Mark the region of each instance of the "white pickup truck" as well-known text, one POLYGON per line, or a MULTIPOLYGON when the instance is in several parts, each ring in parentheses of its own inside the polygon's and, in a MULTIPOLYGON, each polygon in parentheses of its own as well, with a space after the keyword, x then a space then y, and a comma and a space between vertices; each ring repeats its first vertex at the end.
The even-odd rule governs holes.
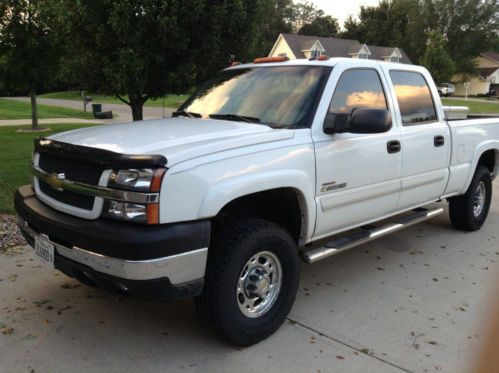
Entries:
POLYGON ((40 258, 70 276, 88 284, 150 300, 168 300, 195 296, 199 315, 225 339, 237 345, 251 345, 269 336, 282 324, 293 304, 299 283, 300 257, 308 264, 442 213, 444 209, 434 202, 448 200, 451 225, 463 230, 479 230, 487 217, 492 193, 491 183, 499 167, 499 118, 470 118, 447 122, 435 84, 427 70, 417 66, 359 59, 321 58, 289 61, 285 57, 261 59, 226 69, 204 84, 170 118, 79 129, 36 140, 32 164, 33 182, 15 192, 15 205, 23 233, 40 258))

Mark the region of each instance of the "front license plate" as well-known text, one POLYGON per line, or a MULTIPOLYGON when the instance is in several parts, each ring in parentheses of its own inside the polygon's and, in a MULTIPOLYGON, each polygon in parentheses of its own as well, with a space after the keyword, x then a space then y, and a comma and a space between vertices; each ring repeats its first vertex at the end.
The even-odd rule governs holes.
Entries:
POLYGON ((38 236, 39 237, 35 237, 35 253, 41 261, 53 267, 54 265, 54 245, 46 239, 42 237, 38 236))

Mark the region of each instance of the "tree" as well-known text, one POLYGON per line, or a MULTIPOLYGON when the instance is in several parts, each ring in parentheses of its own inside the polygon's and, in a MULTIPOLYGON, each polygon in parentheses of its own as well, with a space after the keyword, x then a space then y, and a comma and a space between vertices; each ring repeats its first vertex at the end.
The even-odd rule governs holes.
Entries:
POLYGON ((198 30, 192 30, 191 33, 197 35, 194 49, 203 68, 196 77, 196 81, 203 80, 228 65, 229 56, 233 55, 238 62, 252 61, 255 57, 268 54, 279 33, 291 31, 290 18, 291 14, 290 10, 291 0, 227 0, 225 1, 206 1, 203 12, 204 16, 198 21, 198 30))
POLYGON ((436 31, 430 31, 426 50, 420 62, 420 64, 426 67, 430 72, 437 85, 450 81, 454 74, 455 68, 455 64, 445 49, 445 41, 443 35, 436 31))
MULTIPOLYGON (((355 19, 353 15, 350 14, 344 22, 343 29, 338 35, 340 38, 358 40, 365 39, 364 30, 360 22, 355 19)), ((361 8, 362 10, 362 5, 361 8)))
POLYGON ((498 18, 499 3, 493 0, 382 0, 377 6, 369 7, 361 7, 358 21, 351 17, 345 21, 342 37, 356 39, 364 43, 387 46, 398 46, 404 49, 412 61, 420 61, 426 50, 429 30, 433 30, 441 34, 444 38, 444 48, 456 63, 456 72, 463 74, 475 73, 474 59, 482 53, 498 47, 498 18))
POLYGON ((257 22, 258 31, 260 35, 259 43, 255 49, 255 56, 263 56, 268 54, 280 33, 289 33, 293 32, 294 6, 292 0, 263 0, 263 7, 257 22))
POLYGON ((104 93, 112 94, 131 107, 133 120, 143 119, 143 105, 149 99, 155 99, 167 93, 181 93, 192 84, 196 69, 192 48, 191 37, 196 29, 196 21, 200 18, 203 2, 198 0, 187 2, 146 0, 138 2, 131 0, 116 1, 110 0, 97 0, 90 2, 82 0, 69 1, 61 0, 53 0, 58 4, 59 14, 59 33, 62 39, 69 40, 64 61, 68 71, 81 82, 104 93))
POLYGON ((421 55, 419 48, 415 47, 421 40, 424 46, 427 37, 424 33, 424 28, 419 27, 419 6, 417 1, 407 0, 381 0, 377 6, 361 6, 358 22, 351 16, 346 19, 341 37, 358 40, 362 43, 371 44, 381 46, 397 46, 403 48, 412 60, 417 61, 421 55))
POLYGON ((326 16, 321 16, 316 18, 310 23, 305 24, 299 29, 298 34, 306 35, 310 35, 324 37, 334 37, 338 33, 339 29, 338 19, 328 15, 326 16))
POLYGON ((46 84, 54 76, 60 57, 60 50, 54 32, 51 27, 53 10, 49 2, 42 0, 3 0, 0 4, 0 51, 2 62, 1 74, 3 83, 7 88, 28 93, 31 99, 32 125, 33 130, 38 129, 38 121, 36 95, 38 89, 46 84))
POLYGON ((499 3, 494 0, 423 0, 423 18, 427 18, 429 22, 425 28, 439 31, 446 38, 446 49, 456 62, 456 71, 461 74, 471 74, 476 73, 476 67, 474 63, 475 58, 482 53, 493 49, 498 37, 497 31, 499 27, 498 18, 499 3))
POLYGON ((325 16, 324 12, 312 3, 305 0, 291 4, 292 18, 293 31, 296 32, 300 29, 306 24, 310 24, 317 18, 325 16))
MULTIPOLYGON (((156 99, 168 93, 184 93, 196 83, 228 65, 229 55, 235 55, 237 60, 246 61, 261 53, 261 49, 269 50, 269 35, 288 25, 285 15, 291 0, 195 0, 187 2, 172 0, 145 0, 138 2, 134 0, 95 0, 91 2, 80 0, 71 1, 53 0, 59 4, 60 14, 58 25, 63 39, 70 41, 64 62, 71 81, 79 81, 104 93, 112 94, 131 107, 134 120, 141 120, 144 102, 149 99, 156 99), (274 20, 271 15, 279 15, 274 20)), ((273 35, 272 44, 277 36, 273 35)))

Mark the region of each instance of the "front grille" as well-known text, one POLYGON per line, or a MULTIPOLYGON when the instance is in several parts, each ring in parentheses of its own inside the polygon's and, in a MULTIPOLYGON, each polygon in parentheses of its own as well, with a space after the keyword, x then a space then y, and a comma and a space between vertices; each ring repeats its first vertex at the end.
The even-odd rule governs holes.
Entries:
POLYGON ((46 172, 59 174, 60 173, 64 173, 66 179, 93 185, 97 185, 104 170, 97 165, 88 162, 71 160, 52 155, 53 154, 40 153, 39 163, 39 167, 46 172))
MULTIPOLYGON (((98 185, 101 176, 104 169, 95 164, 88 162, 77 160, 68 159, 45 153, 40 153, 38 165, 45 172, 57 174, 64 173, 65 179, 92 185, 98 185)), ((86 210, 92 210, 94 203, 94 197, 84 195, 68 191, 59 191, 54 189, 48 184, 38 179, 41 192, 59 202, 86 210)))
POLYGON ((94 203, 94 197, 84 195, 68 191, 58 191, 54 189, 49 185, 43 181, 39 180, 39 186, 41 191, 46 195, 60 202, 83 209, 88 210, 92 210, 94 203))

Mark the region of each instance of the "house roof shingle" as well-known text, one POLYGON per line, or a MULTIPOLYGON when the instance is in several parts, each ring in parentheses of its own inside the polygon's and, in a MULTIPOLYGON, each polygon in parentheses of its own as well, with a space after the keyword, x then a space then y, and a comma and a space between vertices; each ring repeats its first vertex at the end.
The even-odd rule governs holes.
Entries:
POLYGON ((480 68, 478 69, 480 78, 481 77, 486 78, 493 74, 493 73, 499 69, 499 67, 491 67, 489 68, 480 68))
POLYGON ((499 62, 499 53, 487 52, 488 53, 483 53, 483 55, 490 59, 491 59, 497 62, 498 64, 499 62))
MULTIPOLYGON (((330 57, 349 57, 360 50, 364 44, 360 44, 358 40, 311 36, 282 33, 282 35, 297 58, 303 58, 303 50, 307 50, 311 48, 316 41, 319 41, 325 49, 324 53, 330 57)), ((390 56, 395 49, 395 47, 384 47, 367 45, 367 46, 371 52, 370 58, 381 60, 386 56, 390 56)), ((399 62, 406 63, 412 63, 404 51, 400 48, 398 48, 402 56, 399 62)))

